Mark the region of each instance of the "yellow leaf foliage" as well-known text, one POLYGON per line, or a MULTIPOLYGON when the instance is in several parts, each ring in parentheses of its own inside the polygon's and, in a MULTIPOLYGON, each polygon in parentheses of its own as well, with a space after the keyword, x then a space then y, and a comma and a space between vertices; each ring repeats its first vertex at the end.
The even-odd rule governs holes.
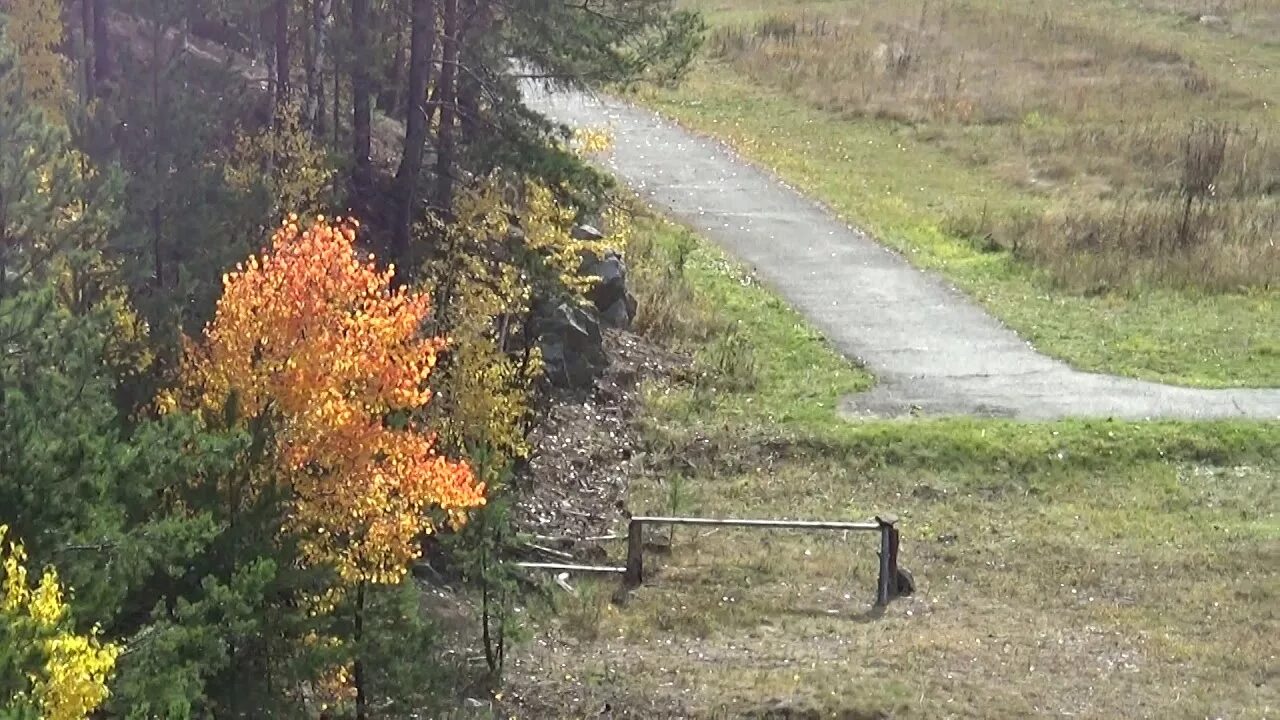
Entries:
POLYGON ((574 209, 558 201, 549 187, 527 182, 520 188, 523 199, 517 204, 504 201, 501 183, 491 180, 460 196, 455 207, 455 222, 444 230, 443 254, 426 267, 440 306, 436 319, 440 330, 454 342, 440 388, 447 404, 441 418, 442 436, 454 447, 483 448, 486 476, 529 454, 525 424, 536 383, 542 375, 543 365, 536 346, 525 351, 515 341, 525 333, 535 289, 555 286, 579 298, 596 280, 579 274, 584 252, 601 252, 599 244, 573 238, 574 209), (520 230, 512 233, 512 216, 520 230))
POLYGON ((278 481, 288 483, 293 497, 289 528, 297 534, 304 555, 312 562, 333 564, 345 581, 398 582, 418 552, 417 537, 435 530, 427 511, 438 507, 455 526, 464 522, 466 511, 484 504, 484 484, 477 483, 468 464, 449 460, 436 453, 434 435, 410 423, 397 430, 387 419, 392 412, 415 413, 432 397, 425 385, 444 343, 420 333, 429 308, 426 294, 391 288, 393 269, 379 271, 371 257, 363 262, 355 252, 356 222, 318 220, 304 230, 293 215, 274 235, 269 249, 225 276, 223 295, 200 343, 188 343, 183 372, 185 401, 211 419, 232 414, 238 424, 266 415, 274 419, 278 481))
POLYGON ((303 120, 301 109, 297 101, 291 101, 278 110, 273 125, 255 132, 242 129, 238 131, 224 171, 228 184, 243 191, 260 183, 275 203, 276 218, 290 210, 306 215, 324 210, 326 193, 336 174, 323 146, 317 142, 303 120))
POLYGON ((35 589, 28 586, 25 552, 21 544, 12 543, 6 550, 3 545, 9 527, 0 525, 0 618, 18 649, 25 647, 32 650, 44 661, 41 667, 27 669, 30 687, 15 697, 0 700, 0 710, 17 707, 33 710, 44 720, 80 720, 88 717, 108 696, 107 682, 120 651, 116 645, 100 642, 96 628, 86 636, 68 631, 69 613, 55 569, 47 568, 35 589))
POLYGON ((586 156, 604 153, 612 148, 613 142, 612 135, 606 131, 594 128, 580 128, 575 130, 571 139, 570 149, 579 156, 586 156))

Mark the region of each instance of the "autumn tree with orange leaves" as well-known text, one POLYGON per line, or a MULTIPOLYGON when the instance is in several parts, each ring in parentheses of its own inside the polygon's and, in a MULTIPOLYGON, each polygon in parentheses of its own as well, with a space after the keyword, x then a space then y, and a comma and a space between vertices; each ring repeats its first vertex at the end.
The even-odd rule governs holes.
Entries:
POLYGON ((350 664, 330 668, 320 686, 335 703, 353 699, 357 718, 367 717, 370 687, 364 654, 370 584, 396 585, 420 551, 419 539, 442 523, 456 527, 465 523, 467 511, 485 504, 485 488, 465 461, 447 459, 435 451, 435 435, 421 424, 422 411, 432 397, 426 385, 445 342, 422 333, 430 305, 427 294, 391 287, 395 268, 379 269, 371 255, 363 260, 355 248, 357 222, 319 218, 305 230, 294 215, 274 233, 269 248, 224 276, 224 291, 201 340, 186 344, 179 392, 161 396, 162 407, 185 406, 212 427, 243 428, 266 442, 267 471, 253 473, 246 487, 227 489, 232 519, 240 502, 249 503, 258 492, 283 489, 286 501, 282 528, 296 544, 305 564, 334 568, 341 583, 332 591, 309 599, 315 613, 330 613, 340 604, 352 609, 351 634, 330 639, 351 648, 350 664))
POLYGON ((394 268, 379 270, 371 257, 362 261, 355 247, 357 222, 317 220, 304 230, 295 216, 275 232, 269 248, 225 276, 223 295, 202 339, 186 347, 181 398, 198 413, 236 425, 266 418, 272 423, 277 482, 287 484, 292 500, 286 527, 298 536, 303 555, 310 562, 332 564, 346 583, 399 581, 418 552, 418 537, 434 531, 437 521, 461 525, 468 510, 485 504, 484 488, 465 463, 436 454, 433 433, 420 426, 416 415, 432 397, 426 384, 444 342, 420 332, 430 307, 427 295, 391 287, 394 268))

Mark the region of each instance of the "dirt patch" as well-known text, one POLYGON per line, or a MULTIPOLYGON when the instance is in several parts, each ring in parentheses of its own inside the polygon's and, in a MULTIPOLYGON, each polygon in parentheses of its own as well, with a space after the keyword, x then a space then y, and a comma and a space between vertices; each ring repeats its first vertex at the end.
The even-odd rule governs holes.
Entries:
MULTIPOLYGON (((642 469, 646 453, 638 421, 642 408, 642 385, 647 381, 665 381, 688 374, 691 361, 631 332, 605 330, 604 344, 611 363, 589 391, 559 391, 552 399, 548 415, 532 439, 537 452, 515 490, 520 500, 513 513, 518 529, 544 539, 541 544, 569 553, 577 561, 620 563, 614 544, 582 539, 625 534, 629 483, 642 469)), ((493 708, 502 716, 529 718, 607 717, 612 718, 674 718, 688 715, 676 698, 651 696, 628 690, 608 678, 615 667, 611 652, 584 643, 559 627, 542 627, 508 664, 502 695, 493 708), (583 652, 591 652, 600 666, 599 673, 582 673, 583 652)), ((588 578, 573 576, 574 596, 558 590, 556 600, 574 604, 577 611, 600 612, 608 604, 614 581, 605 579, 592 587, 588 578)))
MULTIPOLYGON (((559 554, 544 557, 531 547, 527 560, 620 564, 620 544, 595 539, 611 535, 625 536, 629 483, 642 468, 646 454, 639 424, 644 383, 686 376, 691 361, 631 332, 605 329, 603 343, 611 363, 589 390, 553 392, 544 421, 530 439, 536 454, 514 485, 513 519, 518 531, 537 537, 535 544, 559 554)), ((609 603, 616 581, 573 575, 569 580, 572 593, 552 585, 519 614, 534 612, 548 599, 558 608, 552 620, 535 625, 536 636, 512 649, 500 688, 495 690, 485 677, 480 656, 476 601, 458 587, 457 578, 425 564, 418 569, 426 613, 441 620, 444 660, 462 666, 457 689, 458 717, 578 718, 672 718, 686 715, 670 698, 656 698, 619 687, 602 688, 597 677, 582 674, 581 654, 589 652, 603 668, 612 666, 611 652, 587 643, 561 628, 566 617, 597 614, 609 603)))
POLYGON ((514 515, 519 530, 543 537, 578 538, 608 535, 630 516, 626 506, 628 479, 635 471, 640 451, 639 431, 636 424, 642 382, 670 377, 690 362, 635 334, 623 331, 605 331, 604 345, 611 364, 589 391, 560 391, 552 398, 547 417, 531 439, 536 450, 528 473, 517 483, 516 492, 520 499, 514 515))

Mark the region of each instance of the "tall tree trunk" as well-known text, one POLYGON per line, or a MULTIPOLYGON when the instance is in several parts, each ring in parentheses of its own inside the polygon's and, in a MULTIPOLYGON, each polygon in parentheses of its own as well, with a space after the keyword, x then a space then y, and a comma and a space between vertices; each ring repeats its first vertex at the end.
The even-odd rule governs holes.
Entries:
POLYGON ((325 92, 323 78, 326 57, 332 0, 311 0, 311 43, 312 49, 308 64, 307 72, 308 92, 306 101, 305 114, 308 124, 316 135, 322 137, 325 133, 325 92))
POLYGON ((317 137, 323 138, 327 132, 327 125, 326 114, 327 110, 325 88, 323 80, 323 63, 317 63, 317 71, 321 76, 317 82, 315 94, 313 98, 314 104, 313 117, 312 119, 314 132, 317 137))
POLYGON ((8 235, 8 219, 6 202, 2 187, 0 187, 0 298, 4 297, 6 293, 7 277, 7 249, 10 243, 8 235))
POLYGON ((354 623, 354 639, 357 647, 356 652, 356 658, 353 664, 353 681, 356 693, 355 702, 356 720, 368 720, 368 701, 366 687, 365 669, 363 659, 363 632, 365 609, 365 584, 362 580, 357 587, 357 592, 354 623))
POLYGON ((469 0, 467 27, 463 30, 461 44, 463 48, 462 63, 458 77, 458 111, 460 126, 461 142, 465 145, 475 142, 479 138, 483 125, 480 113, 480 96, 482 89, 482 80, 484 43, 483 39, 492 26, 493 18, 491 0, 469 0))
MULTIPOLYGON (((266 72, 268 91, 273 109, 278 104, 280 95, 276 71, 276 43, 275 38, 276 16, 276 10, 274 1, 262 5, 257 16, 258 23, 255 41, 258 49, 253 56, 258 59, 260 53, 266 72)), ((275 121, 275 113, 272 117, 273 126, 275 121)))
POLYGON ((263 61, 266 71, 267 90, 272 110, 270 123, 271 127, 275 127, 276 115, 274 108, 279 104, 279 88, 275 71, 275 45, 273 41, 265 46, 263 61))
POLYGON ((398 197, 397 215, 392 240, 392 253, 396 262, 403 263, 407 255, 422 166, 424 147, 429 126, 427 90, 434 53, 436 20, 435 0, 413 0, 407 96, 406 138, 396 178, 398 197))
POLYGON ((394 50, 379 100, 379 106, 388 115, 394 117, 402 117, 405 67, 407 53, 406 49, 404 23, 395 21, 404 16, 403 3, 397 3, 391 14, 391 19, 395 24, 394 41, 394 50))
POLYGON ((112 72, 110 44, 107 21, 109 11, 108 0, 93 0, 92 24, 93 28, 94 61, 93 73, 95 88, 100 93, 103 84, 110 79, 112 72))
POLYGON ((96 88, 94 83, 91 39, 94 27, 93 20, 93 0, 81 0, 80 6, 81 18, 81 50, 82 68, 86 103, 92 100, 96 94, 96 88))
POLYGON ((276 85, 277 91, 276 98, 278 106, 283 106, 289 99, 290 80, 289 76, 290 64, 289 41, 289 5, 292 0, 275 0, 274 25, 274 37, 276 70, 276 85))
MULTIPOLYGON (((480 133, 481 125, 479 102, 481 87, 479 80, 468 72, 463 72, 458 79, 458 95, 457 100, 460 142, 465 146, 475 142, 480 133)), ((475 67, 468 63, 466 67, 475 67)))
POLYGON ((457 96, 456 83, 459 53, 458 32, 458 0, 443 0, 443 28, 441 73, 437 86, 440 117, 437 141, 436 182, 433 204, 441 212, 448 216, 452 209, 453 181, 455 170, 455 123, 457 111, 457 96))
POLYGON ((333 145, 336 149, 340 144, 341 114, 341 107, 340 103, 341 97, 341 73, 335 57, 333 72, 332 121, 333 129, 333 145))
POLYGON ((311 119, 309 113, 315 78, 313 73, 315 69, 314 36, 312 25, 313 12, 312 8, 313 0, 303 0, 300 10, 301 16, 298 22, 298 35, 302 38, 303 46, 302 67, 304 76, 303 81, 303 95, 300 109, 302 121, 309 124, 311 119))
POLYGON ((163 27, 157 22, 153 29, 151 62, 152 120, 151 144, 152 178, 156 194, 152 201, 150 212, 154 267, 154 286, 158 291, 164 288, 165 274, 161 208, 163 189, 160 154, 161 141, 160 132, 162 122, 160 118, 161 108, 161 59, 160 52, 163 27))
POLYGON ((351 76, 352 80, 353 130, 353 183, 357 192, 367 191, 372 186, 371 153, 371 90, 368 64, 371 58, 369 43, 369 0, 351 0, 351 29, 353 46, 351 76))

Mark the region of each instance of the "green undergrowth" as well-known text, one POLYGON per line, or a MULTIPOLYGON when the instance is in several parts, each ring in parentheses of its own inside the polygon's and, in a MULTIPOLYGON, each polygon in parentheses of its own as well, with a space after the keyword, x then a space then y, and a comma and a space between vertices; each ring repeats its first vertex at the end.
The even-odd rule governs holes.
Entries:
POLYGON ((829 424, 841 397, 870 388, 874 378, 832 351, 820 335, 797 313, 740 266, 684 228, 654 217, 644 218, 629 251, 636 268, 639 305, 638 330, 694 356, 695 376, 682 386, 655 391, 650 401, 660 415, 686 419, 691 423, 815 427, 829 424))

